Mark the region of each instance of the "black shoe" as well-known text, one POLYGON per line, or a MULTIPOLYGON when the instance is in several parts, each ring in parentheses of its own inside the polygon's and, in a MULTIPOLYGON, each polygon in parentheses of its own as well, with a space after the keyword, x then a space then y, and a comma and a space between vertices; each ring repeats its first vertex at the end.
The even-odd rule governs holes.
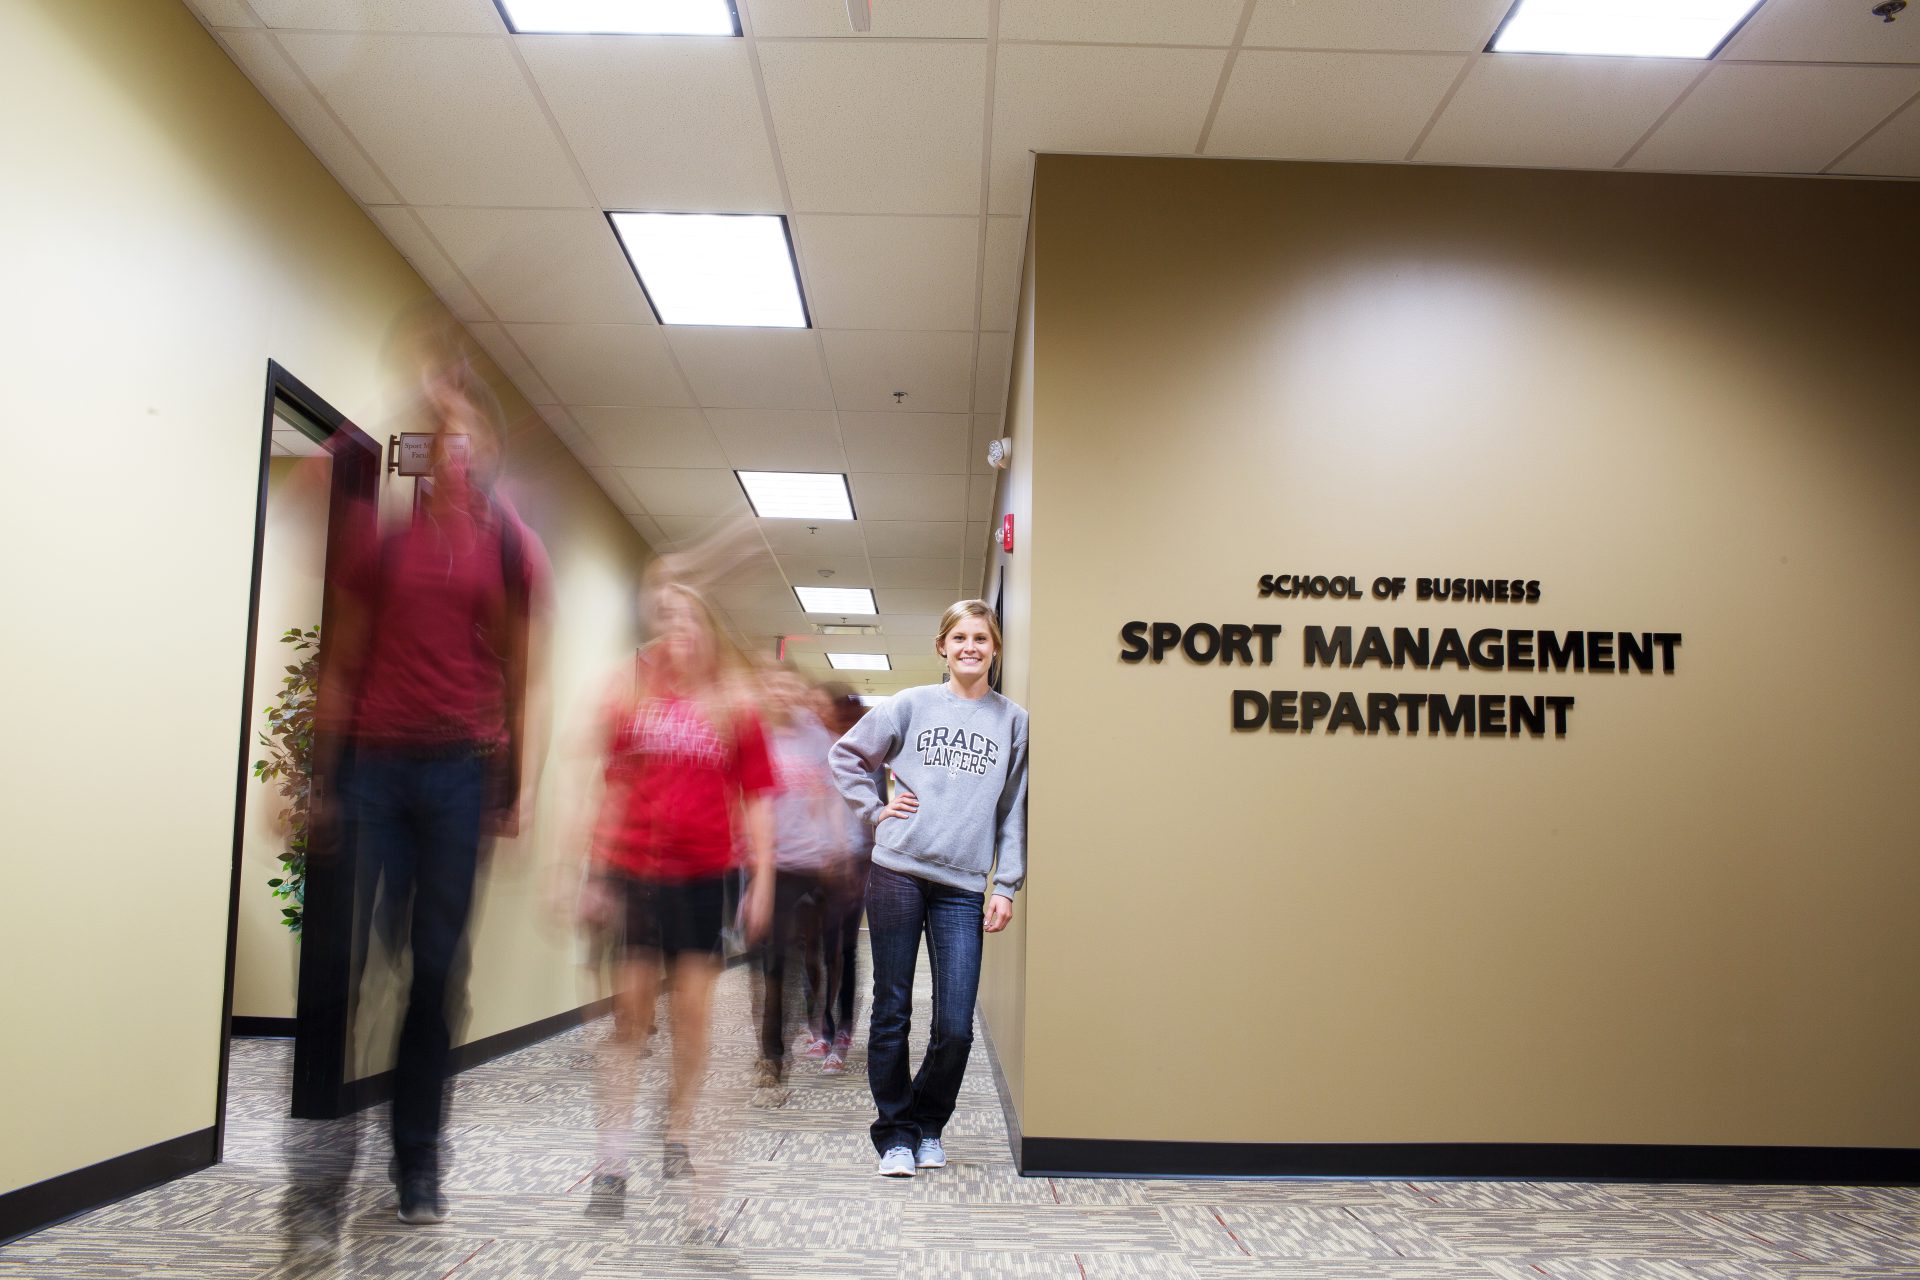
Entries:
POLYGON ((627 1187, 627 1176, 620 1174, 600 1174, 592 1179, 590 1200, 586 1210, 586 1216, 598 1218, 619 1218, 624 1216, 627 1187))
POLYGON ((440 1191, 436 1174, 428 1171, 413 1171, 403 1175, 400 1182, 398 1216, 400 1221, 411 1225, 441 1223, 448 1215, 447 1204, 440 1191))
POLYGON ((662 1175, 664 1179, 670 1180, 693 1176, 694 1168, 687 1145, 682 1142, 668 1141, 663 1144, 663 1166, 662 1175))

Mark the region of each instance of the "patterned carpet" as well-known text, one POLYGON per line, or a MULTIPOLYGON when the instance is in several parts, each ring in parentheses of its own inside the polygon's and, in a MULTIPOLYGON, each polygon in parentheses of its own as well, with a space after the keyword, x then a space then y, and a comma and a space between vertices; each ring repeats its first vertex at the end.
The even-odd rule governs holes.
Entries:
POLYGON ((653 1117, 661 1103, 665 1053, 643 1063, 640 1136, 624 1217, 609 1220, 586 1214, 597 1151, 589 1067, 604 1023, 564 1034, 459 1077, 451 1117, 450 1221, 412 1228, 395 1220, 381 1115, 328 1123, 285 1120, 290 1043, 235 1040, 226 1163, 0 1248, 0 1275, 91 1280, 126 1277, 456 1277, 460 1280, 632 1280, 681 1277, 1221 1278, 1294 1277, 1328 1280, 1908 1280, 1920 1277, 1920 1191, 1904 1189, 1505 1183, 1130 1181, 1020 1178, 1014 1171, 989 1067, 978 1050, 947 1140, 950 1167, 898 1182, 874 1177, 862 1049, 839 1079, 799 1064, 785 1090, 754 1091, 748 974, 734 969, 722 979, 692 1180, 662 1180, 653 1117))

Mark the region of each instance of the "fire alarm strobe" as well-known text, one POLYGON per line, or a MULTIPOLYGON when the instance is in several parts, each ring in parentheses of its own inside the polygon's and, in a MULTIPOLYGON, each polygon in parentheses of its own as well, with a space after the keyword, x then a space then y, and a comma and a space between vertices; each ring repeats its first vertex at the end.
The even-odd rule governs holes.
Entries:
POLYGON ((1000 540, 1003 551, 1011 553, 1014 548, 1014 515, 1010 513, 1003 518, 1000 540))

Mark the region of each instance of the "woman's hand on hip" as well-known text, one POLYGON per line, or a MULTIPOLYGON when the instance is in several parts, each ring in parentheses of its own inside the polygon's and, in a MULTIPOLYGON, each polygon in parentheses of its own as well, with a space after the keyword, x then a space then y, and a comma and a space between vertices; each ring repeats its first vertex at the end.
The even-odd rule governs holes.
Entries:
POLYGON ((988 933, 996 933, 1005 929, 1011 920, 1013 912, 1013 902, 1008 896, 995 894, 989 898, 985 914, 984 930, 988 933))
POLYGON ((906 818, 917 812, 918 804, 917 798, 912 792, 902 789, 881 811, 879 820, 875 825, 892 818, 906 818))

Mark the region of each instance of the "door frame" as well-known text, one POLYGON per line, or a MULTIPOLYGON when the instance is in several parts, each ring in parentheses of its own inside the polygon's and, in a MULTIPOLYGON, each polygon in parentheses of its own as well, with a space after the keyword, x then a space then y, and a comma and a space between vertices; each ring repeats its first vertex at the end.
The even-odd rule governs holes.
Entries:
MULTIPOLYGON (((348 503, 376 501, 382 453, 375 441, 277 361, 268 360, 262 414, 236 777, 213 1159, 223 1160, 237 952, 238 917, 255 728, 254 690, 269 471, 276 404, 283 399, 325 430, 333 460, 325 557, 328 583, 334 581, 343 510, 348 503)), ((311 929, 314 902, 311 873, 300 944, 292 1114, 303 1114, 302 1100, 316 1092, 304 1077, 318 1077, 319 1091, 337 1099, 344 1064, 347 922, 321 902, 320 930, 311 929), (328 986, 340 993, 337 1001, 326 998, 328 986), (315 1008, 308 1014, 310 984, 315 1008)), ((323 596, 321 623, 323 637, 331 624, 333 595, 330 584, 323 596)), ((325 850, 311 847, 310 863, 324 860, 325 850)))

